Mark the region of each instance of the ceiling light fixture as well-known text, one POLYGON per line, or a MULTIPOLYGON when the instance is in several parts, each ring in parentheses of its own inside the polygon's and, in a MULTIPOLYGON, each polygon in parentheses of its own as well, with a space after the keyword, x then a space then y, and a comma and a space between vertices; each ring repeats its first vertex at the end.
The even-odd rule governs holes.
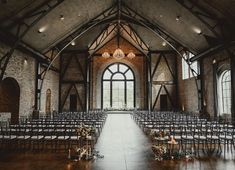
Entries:
POLYGON ((103 58, 109 58, 110 56, 111 55, 107 52, 104 52, 102 55, 103 58))
POLYGON ((27 58, 24 58, 24 64, 27 64, 27 58))
POLYGON ((196 34, 201 35, 202 34, 202 30, 200 28, 196 27, 193 28, 193 29, 195 33, 198 33, 196 34))
POLYGON ((72 41, 71 44, 73 46, 77 45, 76 44, 75 41, 72 41))
POLYGON ((176 18, 176 21, 179 21, 181 17, 181 16, 178 15, 176 18))
POLYGON ((131 52, 126 56, 130 59, 131 59, 135 58, 135 54, 132 52, 131 52))
POLYGON ((65 19, 63 15, 60 15, 60 20, 64 20, 65 19))
POLYGON ((163 41, 162 44, 162 46, 166 47, 165 46, 167 45, 165 41, 163 41))
POLYGON ((48 26, 44 26, 38 29, 38 33, 42 33, 46 31, 47 27, 48 26))

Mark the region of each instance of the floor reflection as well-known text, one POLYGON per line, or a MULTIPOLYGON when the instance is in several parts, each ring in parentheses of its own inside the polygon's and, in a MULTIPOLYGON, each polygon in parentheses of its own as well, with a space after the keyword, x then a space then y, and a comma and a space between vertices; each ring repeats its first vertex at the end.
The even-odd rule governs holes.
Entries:
POLYGON ((99 139, 96 145, 96 149, 99 150, 101 155, 105 155, 103 159, 99 159, 92 161, 80 161, 76 162, 67 160, 67 153, 59 152, 55 153, 47 152, 10 152, 4 153, 0 150, 0 170, 72 170, 92 170, 90 169, 99 170, 159 170, 196 170, 194 169, 203 170, 228 170, 235 169, 235 153, 227 154, 227 157, 206 157, 187 162, 185 159, 174 161, 163 161, 161 162, 155 161, 151 149, 151 143, 142 131, 132 119, 129 114, 109 114, 99 139))
POLYGON ((148 169, 148 161, 153 159, 153 155, 150 149, 150 144, 147 137, 143 133, 140 129, 131 118, 130 114, 110 114, 107 119, 106 123, 96 146, 96 149, 100 151, 100 153, 104 155, 104 159, 97 160, 93 165, 93 169, 111 169, 115 168, 120 169, 148 169))

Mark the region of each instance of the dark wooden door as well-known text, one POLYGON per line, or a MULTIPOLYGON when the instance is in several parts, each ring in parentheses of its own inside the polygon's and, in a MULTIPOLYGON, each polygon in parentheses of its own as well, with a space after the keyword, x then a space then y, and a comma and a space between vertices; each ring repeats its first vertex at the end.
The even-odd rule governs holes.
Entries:
POLYGON ((161 111, 166 111, 167 109, 167 95, 163 94, 164 95, 160 95, 160 107, 161 111))
POLYGON ((75 94, 71 94, 70 97, 70 111, 75 112, 73 111, 77 111, 77 95, 75 94))

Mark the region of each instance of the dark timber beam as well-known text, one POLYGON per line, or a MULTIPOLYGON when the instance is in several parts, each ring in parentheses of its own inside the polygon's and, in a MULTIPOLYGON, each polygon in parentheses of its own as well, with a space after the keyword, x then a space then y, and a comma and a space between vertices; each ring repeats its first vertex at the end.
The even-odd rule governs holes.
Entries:
POLYGON ((151 50, 149 51, 153 54, 158 54, 160 53, 165 54, 175 54, 177 53, 173 50, 151 50))
POLYGON ((54 2, 54 0, 50 0, 51 1, 47 1, 47 3, 42 6, 43 10, 39 12, 38 10, 33 13, 27 14, 21 19, 21 23, 25 23, 23 25, 21 24, 17 25, 17 30, 16 35, 17 39, 14 43, 14 45, 12 45, 10 50, 2 56, 1 55, 0 68, 0 80, 1 82, 3 78, 8 64, 12 55, 17 47, 18 47, 24 37, 29 31, 34 26, 44 17, 51 11, 64 1, 62 0, 55 1, 55 3, 51 4, 52 1, 54 2))
POLYGON ((171 103, 173 107, 174 109, 175 107, 175 105, 171 96, 168 90, 164 84, 163 87, 171 103))
POLYGON ((129 31, 127 30, 123 24, 120 25, 123 31, 137 44, 135 45, 141 49, 141 50, 146 52, 147 53, 150 51, 146 44, 140 37, 137 33, 130 25, 126 25, 128 28, 129 26, 129 31))
POLYGON ((60 107, 61 112, 62 111, 64 107, 66 101, 71 90, 72 90, 73 84, 70 84, 70 86, 67 91, 65 95, 65 97, 63 101, 61 106, 60 107))
POLYGON ((190 59, 190 62, 193 62, 205 57, 211 56, 216 53, 220 51, 228 48, 234 45, 235 45, 235 41, 232 41, 230 42, 218 45, 214 47, 212 47, 196 55, 190 59))
POLYGON ((101 31, 97 37, 95 37, 95 38, 91 44, 88 48, 89 51, 94 50, 95 50, 100 46, 101 46, 102 43, 114 32, 117 27, 117 24, 107 24, 107 26, 101 31), (113 26, 113 27, 110 31, 109 28, 110 27, 113 26), (93 50, 92 48, 93 46, 93 50))
POLYGON ((230 58, 230 63, 231 67, 230 65, 231 71, 231 105, 232 121, 233 125, 235 126, 235 54, 233 53, 229 50, 227 50, 228 54, 230 58))
MULTIPOLYGON (((150 21, 146 18, 141 15, 129 7, 124 3, 123 2, 122 13, 122 19, 135 24, 140 25, 149 29, 157 34, 162 37, 159 38, 164 38, 165 40, 170 39, 172 40, 171 44, 176 48, 181 46, 186 47, 189 49, 193 49, 190 47, 189 47, 182 42, 164 29, 162 28, 157 24, 150 21)), ((166 41, 169 42, 170 40, 166 41)))
POLYGON ((149 85, 149 100, 150 98, 149 104, 149 108, 150 110, 148 111, 152 111, 152 104, 153 106, 152 101, 152 81, 153 81, 151 73, 152 73, 152 57, 151 53, 146 54, 148 55, 149 61, 149 70, 148 71, 149 75, 148 73, 149 85))
POLYGON ((151 79, 153 79, 153 78, 160 63, 162 56, 162 54, 160 54, 157 61, 155 65, 152 73, 151 74, 151 79))
POLYGON ((83 112, 84 111, 85 111, 81 98, 79 93, 75 84, 73 84, 73 86, 75 89, 77 96, 79 104, 83 112))
POLYGON ((79 27, 68 36, 62 40, 61 41, 61 42, 56 45, 56 46, 60 48, 60 50, 64 50, 72 41, 77 39, 78 38, 83 34, 92 28, 98 25, 104 24, 106 23, 110 23, 116 19, 116 17, 115 17, 117 13, 118 12, 116 7, 116 3, 114 3, 111 7, 105 10, 92 19, 87 22, 81 26, 79 27))
MULTIPOLYGON (((35 49, 29 45, 23 42, 20 42, 18 47, 16 48, 19 50, 24 53, 30 54, 29 56, 35 59, 42 64, 44 64, 41 66, 48 67, 49 63, 49 58, 45 55, 35 49)), ((10 46, 14 45, 14 43, 16 40, 16 38, 12 35, 6 32, 3 32, 1 29, 0 34, 0 40, 7 45, 10 46)), ((59 72, 59 69, 53 66, 49 69, 56 72, 59 72)), ((2 60, 1 58, 0 61, 2 60)))
POLYGON ((177 84, 173 81, 152 81, 153 84, 158 85, 175 85, 177 84))
POLYGON ((64 84, 83 84, 86 82, 82 80, 62 80, 61 83, 64 84))
POLYGON ((171 74, 175 82, 176 79, 176 76, 173 71, 169 64, 169 63, 165 55, 166 54, 162 54, 163 57, 165 61, 169 71, 170 71, 171 74))
POLYGON ((162 88, 163 88, 163 85, 160 85, 160 88, 158 92, 153 105, 152 109, 153 111, 156 106, 158 100, 160 96, 162 88))
POLYGON ((70 53, 78 54, 82 54, 87 53, 88 49, 66 49, 62 52, 65 54, 70 53))
POLYGON ((184 0, 176 0, 178 3, 186 9, 193 15, 203 23, 216 37, 221 39, 222 38, 220 34, 215 30, 217 26, 219 26, 219 20, 215 15, 211 15, 207 13, 209 12, 205 12, 205 10, 202 10, 201 7, 197 6, 199 5, 190 0, 187 0, 187 2, 184 0), (214 25, 210 25, 207 20, 209 19, 212 20, 215 22, 214 25))

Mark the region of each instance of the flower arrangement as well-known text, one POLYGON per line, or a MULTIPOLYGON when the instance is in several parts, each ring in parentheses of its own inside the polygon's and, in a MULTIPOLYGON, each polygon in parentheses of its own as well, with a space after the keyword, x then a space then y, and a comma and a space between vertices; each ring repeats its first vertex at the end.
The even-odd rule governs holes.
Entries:
POLYGON ((158 132, 159 131, 153 130, 150 132, 150 136, 152 139, 157 138, 163 138, 171 136, 170 135, 170 133, 162 130, 158 132))
POLYGON ((155 159, 160 161, 163 160, 164 154, 168 153, 167 152, 167 147, 164 145, 154 145, 153 144, 152 149, 155 155, 155 159))
POLYGON ((169 132, 168 132, 161 130, 159 133, 158 132, 156 137, 165 138, 163 137, 169 136, 169 132))
POLYGON ((84 123, 81 123, 79 129, 78 127, 77 132, 79 136, 87 138, 88 136, 92 136, 95 132, 95 129, 94 128, 86 127, 84 123))

